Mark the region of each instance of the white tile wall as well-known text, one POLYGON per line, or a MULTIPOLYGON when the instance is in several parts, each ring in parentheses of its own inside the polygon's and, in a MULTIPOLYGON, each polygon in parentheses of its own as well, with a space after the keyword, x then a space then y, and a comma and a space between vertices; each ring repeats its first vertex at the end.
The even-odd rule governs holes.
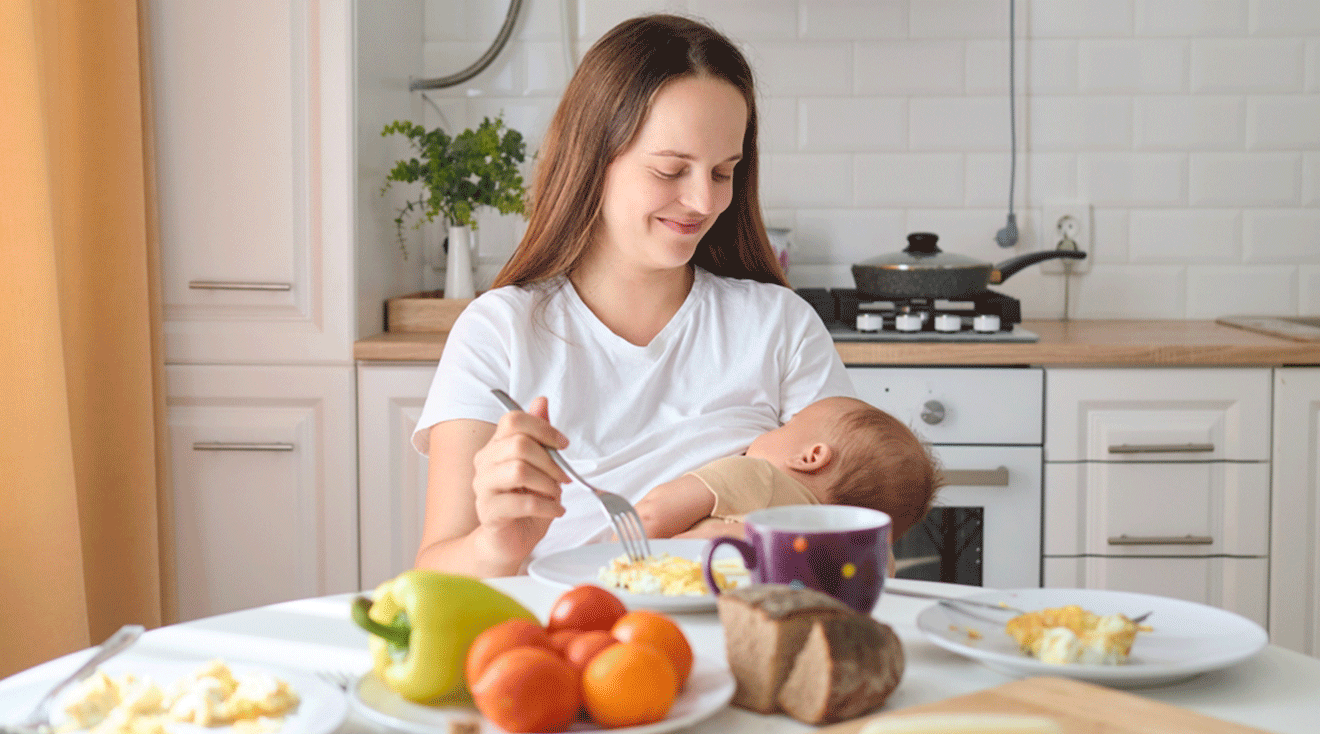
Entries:
MULTIPOLYGON (((1320 313, 1320 0, 1016 0, 1017 160, 1015 202, 1024 230, 1034 228, 1040 205, 1081 200, 1093 204, 1094 267, 1071 282, 1069 312, 1075 318, 1208 318, 1228 312, 1320 313)), ((535 152, 567 78, 560 30, 565 1, 578 55, 618 20, 658 9, 701 17, 730 35, 748 55, 758 75, 763 151, 762 193, 768 221, 795 229, 792 280, 798 285, 849 285, 849 264, 875 253, 900 249, 906 232, 932 228, 947 249, 995 262, 1035 246, 1024 244, 1006 253, 991 242, 1008 202, 1008 0, 527 0, 512 42, 489 69, 461 88, 426 92, 424 124, 466 126, 500 112, 529 139, 529 152, 535 152)), ((416 39, 426 67, 417 76, 450 74, 474 60, 496 33, 507 6, 502 0, 426 0, 426 20, 416 39)), ((1028 268, 1000 287, 1021 300, 1028 316, 1053 317, 1063 311, 1063 278, 1028 268)), ((492 277, 522 231, 519 220, 486 213, 480 236, 483 274, 492 277)))

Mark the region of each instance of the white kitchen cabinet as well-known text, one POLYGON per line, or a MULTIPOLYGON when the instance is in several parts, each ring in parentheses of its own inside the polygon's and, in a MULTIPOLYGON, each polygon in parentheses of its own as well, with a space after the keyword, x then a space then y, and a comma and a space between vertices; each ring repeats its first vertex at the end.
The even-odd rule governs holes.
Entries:
POLYGON ((1272 373, 1270 369, 1058 369, 1046 370, 1044 571, 1046 586, 1076 586, 1157 593, 1233 609, 1265 625, 1269 559, 1272 373))
POLYGON ((1197 558, 1164 557, 1146 558, 1073 557, 1046 557, 1044 565, 1046 587, 1114 589, 1182 599, 1210 605, 1238 613, 1264 626, 1267 620, 1268 559, 1215 557, 1197 558))
POLYGON ((354 338, 352 122, 352 7, 347 0, 265 2, 257 0, 150 0, 152 82, 167 363, 350 363, 354 338))
POLYGON ((1320 367, 1286 367, 1275 369, 1272 534, 1270 560, 1270 630, 1272 643, 1314 656, 1320 656, 1320 489, 1320 367))
POLYGON ((357 544, 358 539, 352 379, 349 372, 334 367, 264 367, 258 375, 248 366, 168 365, 168 400, 179 615, 184 620, 280 601, 358 589, 357 544))
POLYGON ((360 553, 360 574, 363 588, 371 588, 413 566, 420 543, 425 507, 428 459, 413 449, 411 439, 436 368, 435 363, 396 363, 362 362, 358 369, 360 553))

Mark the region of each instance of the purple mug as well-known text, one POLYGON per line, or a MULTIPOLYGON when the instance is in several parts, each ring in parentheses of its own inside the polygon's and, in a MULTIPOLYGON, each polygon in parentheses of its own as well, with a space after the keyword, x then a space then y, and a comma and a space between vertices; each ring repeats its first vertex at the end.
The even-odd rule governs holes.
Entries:
POLYGON ((869 614, 881 594, 887 569, 892 521, 886 513, 868 508, 837 505, 792 505, 756 510, 744 516, 746 541, 725 537, 712 539, 705 548, 703 563, 706 582, 712 593, 718 595, 712 568, 713 555, 722 544, 730 544, 739 551, 754 583, 775 583, 814 589, 830 595, 861 612, 869 614))

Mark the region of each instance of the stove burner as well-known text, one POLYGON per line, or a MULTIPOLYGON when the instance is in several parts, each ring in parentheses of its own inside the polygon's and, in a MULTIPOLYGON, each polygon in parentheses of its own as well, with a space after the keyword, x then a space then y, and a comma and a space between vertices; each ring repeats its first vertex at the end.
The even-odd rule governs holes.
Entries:
POLYGON ((970 298, 951 301, 920 298, 904 299, 869 299, 854 289, 801 288, 796 292, 812 305, 837 340, 998 341, 1034 342, 1038 336, 1017 326, 1021 320, 1020 301, 1009 296, 989 290, 970 298))

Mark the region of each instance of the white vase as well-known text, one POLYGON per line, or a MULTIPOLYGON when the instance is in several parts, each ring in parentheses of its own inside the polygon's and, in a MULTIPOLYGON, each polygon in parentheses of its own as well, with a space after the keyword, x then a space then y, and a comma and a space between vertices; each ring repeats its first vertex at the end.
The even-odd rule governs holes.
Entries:
POLYGON ((449 226, 448 231, 448 250, 444 296, 448 298, 472 298, 475 294, 471 244, 472 230, 467 226, 449 226))

